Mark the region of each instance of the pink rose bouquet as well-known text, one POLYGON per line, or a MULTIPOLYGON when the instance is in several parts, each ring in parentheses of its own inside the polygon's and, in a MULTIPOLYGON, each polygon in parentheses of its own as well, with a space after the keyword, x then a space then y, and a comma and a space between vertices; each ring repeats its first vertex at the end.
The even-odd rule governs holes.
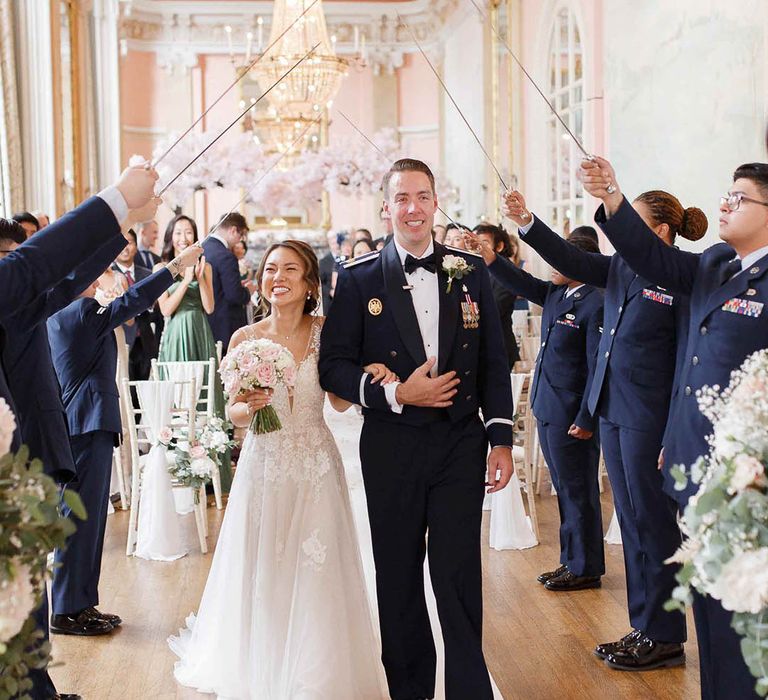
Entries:
MULTIPOLYGON (((226 393, 231 397, 257 389, 273 389, 282 383, 292 390, 296 378, 295 365, 292 355, 284 346, 267 339, 262 338, 242 342, 223 358, 219 370, 226 393)), ((255 412, 250 423, 250 430, 258 435, 280 430, 282 426, 274 408, 269 405, 255 412)))

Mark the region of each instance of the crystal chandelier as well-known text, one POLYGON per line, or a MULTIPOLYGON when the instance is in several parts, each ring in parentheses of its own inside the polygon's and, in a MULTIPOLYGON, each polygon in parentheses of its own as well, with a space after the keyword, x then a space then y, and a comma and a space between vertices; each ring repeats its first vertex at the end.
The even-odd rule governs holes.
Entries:
MULTIPOLYGON (((306 60, 288 75, 268 96, 269 102, 283 119, 312 118, 334 99, 349 68, 349 61, 336 56, 334 41, 329 38, 322 6, 322 0, 318 0, 297 23, 252 70, 251 74, 264 91, 313 47, 319 44, 313 57, 306 60)), ((269 43, 273 41, 292 23, 298 19, 310 0, 275 0, 269 43)))

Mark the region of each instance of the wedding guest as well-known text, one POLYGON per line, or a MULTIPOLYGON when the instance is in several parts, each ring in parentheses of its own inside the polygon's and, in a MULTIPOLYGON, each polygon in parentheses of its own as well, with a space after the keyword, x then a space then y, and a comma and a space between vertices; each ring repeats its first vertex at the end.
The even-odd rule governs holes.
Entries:
POLYGON ((41 228, 38 219, 28 212, 18 212, 12 216, 13 220, 20 224, 24 229, 28 238, 38 232, 41 228))
POLYGON ((39 230, 41 230, 50 224, 50 219, 47 214, 46 214, 41 211, 37 210, 30 213, 37 219, 39 226, 39 230))
MULTIPOLYGON (((674 465, 682 465, 687 475, 698 458, 708 453, 712 424, 699 409, 696 396, 703 386, 728 386, 731 375, 751 353, 768 348, 768 329, 763 316, 768 287, 768 163, 749 163, 736 168, 729 192, 720 200, 719 234, 724 243, 715 244, 700 254, 679 250, 660 241, 641 208, 636 210, 623 195, 611 163, 599 157, 594 162, 583 162, 580 176, 587 192, 603 201, 594 218, 618 253, 636 273, 665 288, 668 295, 690 295, 691 305, 687 337, 682 340, 675 378, 676 392, 673 399, 660 462, 663 469, 665 490, 683 508, 699 487, 691 481, 683 490, 676 490, 670 471, 674 465)), ((700 659, 702 697, 707 700, 757 698, 754 679, 743 659, 740 637, 731 626, 732 613, 724 609, 718 600, 694 592, 694 610, 700 659)), ((698 210, 686 210, 679 225, 684 229, 705 229, 705 216, 698 210)))
POLYGON ((354 244, 351 258, 356 259, 363 255, 376 251, 372 241, 368 239, 360 239, 354 244))
POLYGON ((334 265, 334 269, 331 276, 331 289, 330 291, 331 299, 333 299, 339 272, 342 268, 344 263, 353 257, 353 242, 351 238, 340 232, 339 237, 339 244, 340 254, 334 265))
POLYGON ((462 250, 465 249, 464 234, 468 232, 468 230, 465 226, 451 222, 446 228, 445 245, 450 247, 457 248, 462 250))
MULTIPOLYGON (((542 573, 537 580, 549 591, 572 591, 600 587, 605 568, 602 521, 598 478, 599 456, 597 421, 588 408, 589 390, 594 373, 603 320, 603 296, 597 288, 566 277, 556 269, 552 271, 550 283, 539 279, 522 270, 493 249, 495 238, 481 225, 475 229, 481 252, 493 279, 511 292, 523 296, 542 307, 542 342, 536 364, 529 402, 536 420, 539 439, 557 495, 560 518, 560 565, 552 571, 542 573)), ((588 253, 597 253, 599 249, 594 241, 584 236, 572 240, 571 245, 588 253)))
POLYGON ((354 231, 353 238, 355 242, 362 240, 372 241, 373 237, 371 233, 368 229, 364 228, 359 228, 354 231))
POLYGON ((382 237, 378 238, 373 241, 375 249, 375 250, 380 251, 383 249, 386 244, 386 239, 382 237))
POLYGON ((328 246, 328 252, 319 259, 319 270, 322 293, 322 310, 323 314, 327 314, 331 304, 332 298, 332 277, 337 259, 340 254, 340 249, 336 233, 328 231, 326 238, 328 246))
MULTIPOLYGON (((188 247, 176 258, 105 306, 100 305, 94 298, 99 282, 93 284, 75 301, 49 318, 48 327, 51 355, 61 389, 68 422, 71 447, 77 474, 77 484, 72 486, 80 496, 89 516, 68 540, 66 549, 55 552, 56 567, 52 587, 52 603, 51 632, 84 636, 108 634, 122 622, 118 616, 102 614, 97 619, 92 611, 99 602, 98 588, 105 530, 113 448, 122 430, 116 380, 117 350, 113 331, 126 320, 147 309, 181 272, 197 264, 201 251, 198 247, 188 247)), ((64 515, 70 514, 66 505, 61 509, 64 515)))
MULTIPOLYGON (((511 252, 510 261, 516 266, 522 269, 525 268, 526 260, 522 259, 520 249, 520 240, 516 234, 510 234, 510 240, 511 252)), ((529 310, 529 305, 528 300, 522 297, 517 297, 514 306, 514 310, 529 310)))
MULTIPOLYGON (((197 265, 188 267, 181 278, 160 295, 157 303, 166 320, 165 327, 160 343, 158 358, 160 362, 206 361, 212 358, 218 363, 216 343, 208 320, 215 306, 212 268, 204 254, 197 265)), ((184 215, 179 215, 168 223, 165 236, 161 263, 154 270, 161 269, 163 264, 177 257, 198 240, 197 227, 193 219, 184 215)), ((220 377, 217 371, 214 379, 216 415, 225 419, 225 404, 220 377)), ((223 490, 228 492, 231 481, 231 465, 228 452, 224 455, 220 469, 223 490)), ((206 373, 204 380, 209 381, 206 373)))
POLYGON ((138 257, 141 265, 151 271, 160 261, 160 256, 155 252, 155 248, 159 234, 159 228, 156 220, 151 220, 136 225, 136 230, 138 237, 137 243, 138 249, 138 257))
POLYGON ((232 334, 247 323, 246 306, 257 287, 251 281, 242 282, 236 256, 231 250, 248 232, 247 222, 241 214, 233 212, 224 216, 218 223, 218 228, 206 238, 203 244, 204 253, 212 272, 213 297, 215 302, 210 311, 206 311, 215 340, 222 343, 223 348, 227 348, 232 334))
POLYGON ((433 236, 436 242, 440 243, 444 243, 447 231, 445 226, 440 224, 436 224, 433 228, 433 236))
MULTIPOLYGON (((685 664, 686 618, 664 609, 675 587, 675 569, 664 562, 677 550, 681 541, 674 500, 664 493, 663 480, 656 467, 669 412, 678 349, 684 345, 689 313, 689 297, 656 285, 647 276, 638 276, 622 257, 578 251, 525 209, 525 201, 518 191, 505 196, 505 212, 518 226, 522 239, 560 272, 605 289, 604 331, 599 348, 597 366, 589 395, 589 409, 600 418, 600 438, 622 535, 630 622, 633 629, 620 640, 597 645, 595 653, 615 669, 637 671, 685 664)), ((705 235, 707 219, 699 209, 684 209, 677 198, 664 191, 649 191, 638 196, 633 205, 662 245, 671 249, 678 235, 693 241, 705 235)))
MULTIPOLYGON (((506 353, 511 372, 516 362, 520 359, 520 354, 513 328, 512 319, 512 314, 517 296, 498 280, 496 276, 492 274, 490 279, 493 294, 499 314, 506 353)), ((481 242, 498 256, 509 260, 511 256, 511 244, 509 236, 502 227, 486 223, 481 223, 475 227, 473 231, 481 242)))

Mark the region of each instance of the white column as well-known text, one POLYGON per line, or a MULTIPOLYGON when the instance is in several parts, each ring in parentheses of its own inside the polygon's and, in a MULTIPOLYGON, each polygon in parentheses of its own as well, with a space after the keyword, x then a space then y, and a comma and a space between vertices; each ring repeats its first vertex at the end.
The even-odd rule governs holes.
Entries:
POLYGON ((119 54, 119 9, 118 0, 93 0, 93 16, 94 20, 93 39, 93 64, 98 161, 97 174, 99 187, 103 188, 116 180, 121 170, 120 97, 119 54))
POLYGON ((25 206, 29 209, 39 209, 53 215, 56 211, 55 150, 54 139, 53 84, 50 2, 23 2, 16 5, 18 32, 18 73, 21 77, 19 83, 20 117, 22 137, 22 151, 24 162, 25 206))

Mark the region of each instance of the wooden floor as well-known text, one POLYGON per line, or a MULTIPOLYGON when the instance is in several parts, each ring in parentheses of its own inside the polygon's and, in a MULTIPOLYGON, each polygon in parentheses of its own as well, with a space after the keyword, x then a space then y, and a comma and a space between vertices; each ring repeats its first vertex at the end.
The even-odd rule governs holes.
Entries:
MULTIPOLYGON (((681 700, 699 698, 698 657, 694 640, 687 645, 688 663, 684 668, 635 674, 612 671, 590 653, 596 642, 614 640, 628 631, 621 546, 607 546, 607 570, 602 589, 565 594, 548 592, 534 580, 537 574, 557 563, 556 537, 557 515, 555 496, 542 496, 538 504, 544 544, 525 551, 496 552, 484 547, 485 649, 489 668, 505 700, 638 699, 681 700)), ((124 556, 127 513, 119 512, 109 518, 101 585, 102 610, 121 614, 125 624, 110 636, 93 638, 53 637, 54 657, 59 664, 51 673, 60 692, 78 692, 87 700, 170 698, 211 698, 177 686, 172 675, 174 657, 165 643, 168 635, 176 632, 186 615, 197 608, 212 555, 202 556, 195 546, 195 534, 191 516, 184 519, 191 555, 172 563, 149 562, 124 556)), ((211 542, 215 542, 222 514, 209 507, 211 542)), ((604 519, 607 524, 611 514, 610 496, 604 496, 604 519)), ((689 618, 689 631, 693 637, 693 623, 689 618)), ((487 544, 487 512, 484 535, 487 544)))

